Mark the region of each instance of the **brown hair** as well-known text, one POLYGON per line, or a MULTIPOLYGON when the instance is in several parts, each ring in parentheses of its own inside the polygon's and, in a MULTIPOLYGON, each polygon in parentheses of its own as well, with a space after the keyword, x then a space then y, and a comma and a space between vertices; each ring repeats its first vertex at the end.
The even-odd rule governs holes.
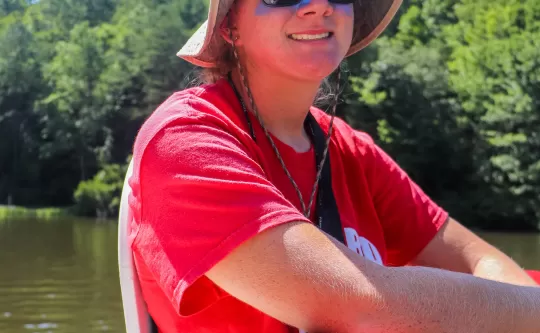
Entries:
POLYGON ((216 62, 216 66, 211 68, 202 68, 198 76, 199 82, 202 84, 212 84, 227 76, 228 73, 234 69, 236 65, 236 61, 231 47, 227 45, 223 45, 222 49, 220 52, 219 60, 216 62))

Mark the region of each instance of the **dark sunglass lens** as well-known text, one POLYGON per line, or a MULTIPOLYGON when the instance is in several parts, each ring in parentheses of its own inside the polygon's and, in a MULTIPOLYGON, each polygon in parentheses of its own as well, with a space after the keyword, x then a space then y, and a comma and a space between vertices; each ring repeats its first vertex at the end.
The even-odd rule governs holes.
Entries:
POLYGON ((276 7, 280 7, 297 5, 301 0, 263 0, 264 3, 269 6, 276 7))
MULTIPOLYGON (((264 3, 269 6, 276 7, 280 7, 297 5, 302 0, 263 0, 264 3)), ((355 2, 355 0, 329 0, 329 2, 336 4, 351 4, 355 2)))

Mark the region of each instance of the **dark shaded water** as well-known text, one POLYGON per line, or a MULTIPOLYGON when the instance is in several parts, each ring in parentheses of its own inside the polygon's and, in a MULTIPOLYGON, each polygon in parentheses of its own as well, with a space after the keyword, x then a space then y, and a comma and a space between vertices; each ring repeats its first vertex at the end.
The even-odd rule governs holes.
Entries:
MULTIPOLYGON (((118 278, 117 261, 117 225, 113 223, 98 223, 83 220, 47 222, 46 221, 0 221, 0 333, 26 333, 31 332, 70 333, 103 332, 125 333, 118 278)), ((481 235, 509 254, 522 265, 530 269, 540 269, 540 235, 500 234, 488 233, 481 235)))

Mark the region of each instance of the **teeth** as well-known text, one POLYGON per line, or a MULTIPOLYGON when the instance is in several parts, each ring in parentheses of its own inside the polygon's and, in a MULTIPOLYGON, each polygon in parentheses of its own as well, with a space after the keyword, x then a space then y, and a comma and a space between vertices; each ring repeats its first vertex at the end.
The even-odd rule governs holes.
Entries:
POLYGON ((292 39, 299 40, 312 40, 323 39, 329 37, 330 33, 326 32, 328 33, 316 34, 292 34, 291 37, 292 39))

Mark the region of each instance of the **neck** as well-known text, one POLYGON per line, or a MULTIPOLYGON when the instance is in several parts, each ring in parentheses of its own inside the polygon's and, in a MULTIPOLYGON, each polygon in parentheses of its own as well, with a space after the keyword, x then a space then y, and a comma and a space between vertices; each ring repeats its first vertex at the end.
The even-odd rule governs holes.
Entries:
MULTIPOLYGON (((297 151, 301 152, 306 151, 310 148, 310 141, 304 129, 304 121, 317 93, 320 82, 296 80, 260 70, 255 71, 251 70, 247 76, 249 87, 259 113, 267 130, 284 143, 290 146, 297 151)), ((239 73, 236 69, 233 73, 233 81, 244 99, 247 109, 251 111, 251 104, 239 73)))

